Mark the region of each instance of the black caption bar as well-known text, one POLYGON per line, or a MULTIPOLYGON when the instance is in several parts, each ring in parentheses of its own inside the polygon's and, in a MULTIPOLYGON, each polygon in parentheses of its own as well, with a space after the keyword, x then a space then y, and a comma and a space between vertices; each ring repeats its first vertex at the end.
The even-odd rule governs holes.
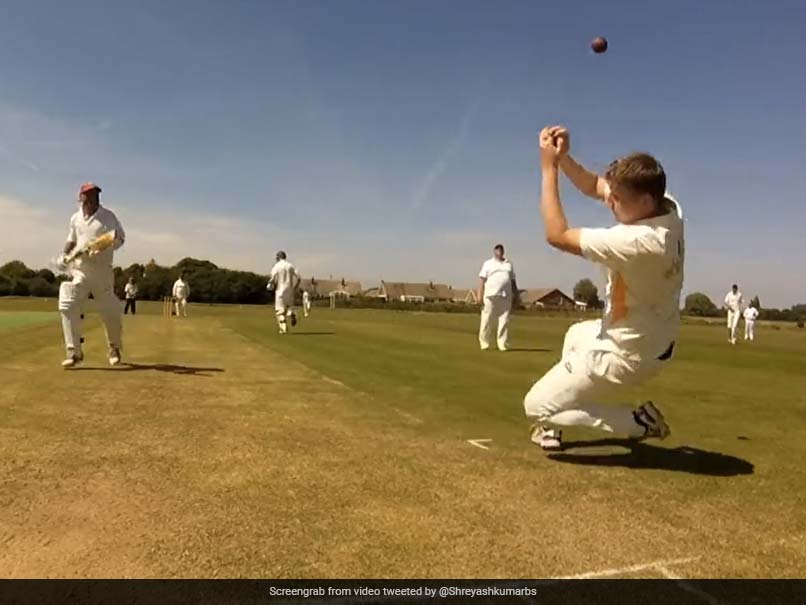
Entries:
POLYGON ((228 605, 383 605, 436 603, 442 605, 506 605, 529 604, 542 605, 650 603, 654 605, 779 603, 806 604, 806 581, 795 580, 471 580, 199 580, 1 580, 0 585, 0 605, 38 603, 103 604, 228 605))

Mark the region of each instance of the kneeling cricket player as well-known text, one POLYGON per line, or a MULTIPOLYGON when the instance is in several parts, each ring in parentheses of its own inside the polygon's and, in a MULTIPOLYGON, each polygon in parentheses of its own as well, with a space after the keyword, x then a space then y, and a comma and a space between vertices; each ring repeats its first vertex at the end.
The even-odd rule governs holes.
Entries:
POLYGON ((585 426, 639 440, 652 437, 663 439, 671 433, 661 411, 650 401, 638 407, 602 404, 600 399, 617 395, 624 388, 640 384, 658 373, 672 356, 680 322, 679 300, 683 281, 684 232, 681 208, 666 192, 666 177, 659 161, 644 153, 630 155, 612 162, 603 178, 583 168, 569 156, 570 138, 567 130, 557 126, 544 129, 540 134, 542 189, 541 209, 547 241, 554 247, 603 266, 607 273, 606 304, 603 319, 574 324, 565 335, 561 361, 548 371, 529 391, 524 402, 527 417, 534 422, 531 432, 532 441, 546 450, 562 449, 560 426, 585 426), (604 202, 614 214, 617 224, 611 228, 579 229, 569 228, 558 193, 560 169, 581 192, 604 202))

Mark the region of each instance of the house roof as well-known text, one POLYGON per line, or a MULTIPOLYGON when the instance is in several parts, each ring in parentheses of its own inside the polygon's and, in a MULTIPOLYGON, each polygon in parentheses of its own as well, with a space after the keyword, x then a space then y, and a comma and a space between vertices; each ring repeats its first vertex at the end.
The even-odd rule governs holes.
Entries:
POLYGON ((352 296, 360 296, 363 292, 361 283, 357 281, 350 281, 345 279, 337 280, 322 280, 315 278, 307 278, 300 281, 300 289, 304 291, 306 290, 314 296, 327 296, 334 292, 345 292, 352 296))
POLYGON ((381 291, 386 295, 387 300, 399 300, 405 297, 418 297, 427 300, 451 300, 454 296, 452 287, 445 284, 401 282, 390 282, 382 281, 381 291))
POLYGON ((457 301, 461 301, 476 300, 476 294, 475 290, 471 289, 454 289, 453 292, 452 300, 457 301))
POLYGON ((520 290, 520 296, 523 304, 534 304, 538 302, 541 302, 550 295, 554 293, 559 293, 564 298, 573 304, 573 299, 565 294, 557 288, 535 288, 533 289, 520 290))

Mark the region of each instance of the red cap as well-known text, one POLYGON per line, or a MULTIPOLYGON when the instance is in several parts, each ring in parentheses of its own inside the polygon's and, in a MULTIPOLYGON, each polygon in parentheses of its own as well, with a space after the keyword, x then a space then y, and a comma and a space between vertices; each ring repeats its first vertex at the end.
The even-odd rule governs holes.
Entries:
POLYGON ((96 190, 100 193, 102 191, 101 188, 94 183, 88 182, 81 185, 79 193, 82 194, 92 191, 96 190))

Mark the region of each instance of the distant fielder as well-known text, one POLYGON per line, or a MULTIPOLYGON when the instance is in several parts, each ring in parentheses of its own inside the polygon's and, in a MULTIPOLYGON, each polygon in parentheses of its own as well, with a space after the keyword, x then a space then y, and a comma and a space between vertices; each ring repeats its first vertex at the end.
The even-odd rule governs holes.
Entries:
POLYGON ((305 290, 302 295, 302 300, 304 315, 305 318, 309 317, 311 309, 311 303, 309 291, 305 290))
POLYGON ((124 315, 128 313, 130 309, 133 316, 136 314, 136 300, 138 292, 138 288, 135 282, 135 277, 130 277, 124 289, 125 302, 124 315))
POLYGON ((268 288, 275 291, 275 312, 280 334, 286 334, 288 330, 288 322, 292 327, 296 326, 297 318, 293 307, 294 303, 295 293, 300 281, 298 273, 294 265, 287 260, 287 254, 283 251, 279 251, 276 255, 276 262, 271 271, 268 288))
POLYGON ((745 310, 743 314, 745 325, 744 340, 754 341, 754 336, 755 324, 759 314, 759 310, 750 304, 745 310))
POLYGON ((185 279, 184 273, 180 273, 179 278, 174 283, 172 289, 172 296, 175 301, 175 306, 176 316, 179 317, 181 312, 183 317, 187 318, 187 310, 188 300, 191 291, 188 283, 185 279))
POLYGON ((660 411, 651 401, 637 407, 601 405, 601 399, 643 382, 658 373, 672 356, 680 321, 679 299, 683 281, 684 231, 680 206, 665 192, 666 176, 659 162, 647 154, 633 154, 614 161, 603 178, 583 168, 568 155, 570 144, 568 131, 561 127, 550 127, 540 133, 542 176, 542 196, 541 207, 547 241, 554 247, 601 265, 607 270, 606 305, 603 319, 574 324, 566 333, 560 362, 548 371, 529 391, 524 400, 526 415, 534 422, 530 439, 546 450, 562 449, 561 431, 554 427, 582 426, 619 434, 638 440, 652 437, 664 439, 671 431, 660 411), (618 224, 610 228, 569 228, 560 199, 559 186, 560 169, 582 193, 605 202, 612 211, 618 224))
POLYGON ((482 308, 479 335, 480 346, 483 351, 489 349, 492 336, 495 331, 498 349, 506 352, 508 345, 508 328, 511 310, 518 293, 515 273, 512 263, 505 258, 503 245, 497 244, 494 248, 494 256, 483 263, 479 275, 478 300, 482 302, 482 308))
POLYGON ((724 301, 724 306, 727 310, 727 319, 728 339, 731 344, 735 344, 737 327, 743 310, 744 304, 743 295, 739 290, 738 285, 734 284, 731 289, 726 295, 724 301))
POLYGON ((61 366, 71 368, 83 361, 83 351, 81 345, 81 306, 91 293, 106 329, 109 363, 114 366, 120 364, 122 345, 122 306, 114 291, 113 253, 123 245, 125 238, 124 230, 114 213, 100 204, 101 188, 92 183, 86 183, 80 187, 79 195, 80 209, 71 217, 67 239, 58 264, 62 269, 71 273, 73 279, 60 285, 58 307, 61 314, 65 346, 67 355, 61 366))

